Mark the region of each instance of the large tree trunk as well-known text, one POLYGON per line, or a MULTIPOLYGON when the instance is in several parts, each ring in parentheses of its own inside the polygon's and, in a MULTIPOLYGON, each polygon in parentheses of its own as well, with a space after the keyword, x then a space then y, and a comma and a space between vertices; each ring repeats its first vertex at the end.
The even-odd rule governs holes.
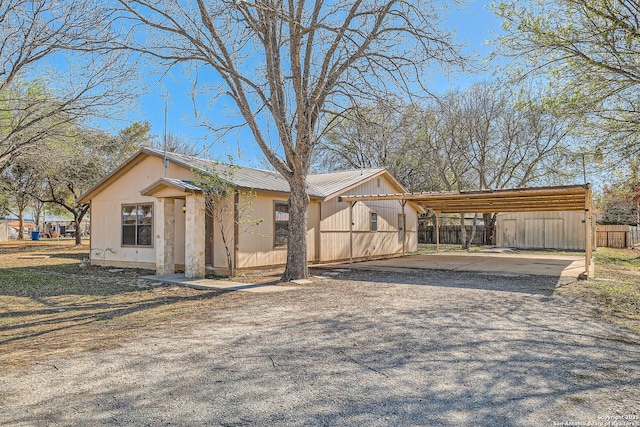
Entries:
POLYGON ((33 211, 34 221, 36 225, 37 231, 44 231, 43 228, 43 224, 41 223, 41 219, 43 216, 42 214, 44 210, 44 204, 37 199, 34 198, 33 201, 34 207, 33 211))
POLYGON ((88 206, 72 213, 75 215, 74 216, 75 226, 75 245, 82 245, 81 225, 81 221, 82 221, 89 208, 88 206))
POLYGON ((282 279, 285 281, 308 278, 307 257, 307 230, 309 198, 306 189, 306 176, 299 176, 294 178, 289 182, 291 189, 289 201, 289 229, 287 249, 287 265, 282 279))
POLYGON ((20 208, 19 207, 18 218, 19 228, 17 238, 19 240, 23 240, 25 239, 24 232, 24 209, 20 208))
POLYGON ((477 226, 477 214, 478 213, 474 214, 471 232, 466 245, 466 249, 468 250, 473 243, 476 234, 477 226))
POLYGON ((493 215, 489 213, 483 213, 484 233, 484 241, 486 245, 493 246, 493 232, 494 228, 493 223, 493 215))
POLYGON ((462 249, 468 249, 467 242, 467 235, 465 221, 465 214, 460 214, 460 228, 461 226, 460 234, 461 232, 460 237, 461 245, 462 249))
POLYGON ((469 250, 470 247, 475 237, 477 224, 477 214, 474 215, 471 232, 467 233, 466 227, 464 219, 465 214, 461 214, 460 217, 461 233, 462 249, 469 250))

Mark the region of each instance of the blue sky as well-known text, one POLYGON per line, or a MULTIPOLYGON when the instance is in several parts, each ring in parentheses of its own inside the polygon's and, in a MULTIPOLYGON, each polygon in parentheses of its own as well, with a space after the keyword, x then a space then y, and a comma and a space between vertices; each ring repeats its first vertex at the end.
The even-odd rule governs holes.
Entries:
MULTIPOLYGON (((253 140, 248 130, 231 133, 220 139, 216 138, 204 128, 197 126, 198 122, 193 113, 194 106, 189 94, 191 90, 190 83, 178 70, 174 70, 160 81, 150 87, 147 94, 139 99, 136 113, 130 116, 131 121, 150 121, 153 134, 162 137, 164 129, 164 113, 165 99, 168 94, 167 130, 196 142, 200 145, 212 148, 207 155, 224 161, 228 156, 232 156, 236 164, 260 167, 261 152, 253 140)), ((491 46, 487 46, 487 40, 491 39, 500 28, 500 22, 491 12, 489 8, 490 1, 477 0, 461 5, 459 10, 452 8, 447 23, 449 27, 456 29, 458 40, 466 44, 465 53, 477 52, 479 58, 487 56, 491 51, 491 46)), ((435 76, 429 83, 429 89, 438 94, 457 87, 462 89, 473 82, 491 77, 491 70, 480 74, 455 74, 447 76, 435 76)), ((220 120, 229 120, 233 110, 230 104, 228 109, 215 110, 213 114, 219 115, 220 120)), ((199 107, 206 108, 206 104, 199 107)))

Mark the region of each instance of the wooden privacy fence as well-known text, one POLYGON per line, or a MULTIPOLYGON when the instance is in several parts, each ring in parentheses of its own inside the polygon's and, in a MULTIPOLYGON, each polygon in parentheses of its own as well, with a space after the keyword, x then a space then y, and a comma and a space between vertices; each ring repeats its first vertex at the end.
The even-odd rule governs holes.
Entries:
MULTIPOLYGON (((461 226, 457 225, 452 226, 439 226, 439 240, 440 244, 462 244, 461 235, 461 226)), ((434 227, 432 226, 420 226, 418 232, 418 243, 426 243, 435 244, 436 242, 434 227)), ((485 226, 476 226, 476 232, 472 244, 475 245, 487 245, 484 232, 485 226)), ((466 225, 467 237, 471 233, 472 227, 471 225, 466 225)))
POLYGON ((640 227, 635 227, 624 225, 597 225, 596 232, 596 244, 598 247, 627 248, 640 245, 640 227))

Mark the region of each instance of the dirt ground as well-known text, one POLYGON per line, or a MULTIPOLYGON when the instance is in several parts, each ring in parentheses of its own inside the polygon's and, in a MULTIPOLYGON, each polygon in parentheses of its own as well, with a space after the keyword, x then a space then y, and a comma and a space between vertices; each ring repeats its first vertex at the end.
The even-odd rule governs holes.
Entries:
MULTIPOLYGON (((640 425, 640 336, 603 320, 597 307, 562 294, 557 277, 479 274, 468 272, 419 271, 389 272, 314 270, 314 283, 284 292, 260 294, 240 292, 216 293, 161 286, 148 288, 130 272, 91 272, 99 279, 119 283, 112 295, 92 295, 92 307, 99 298, 106 305, 162 293, 150 306, 135 302, 130 312, 97 321, 96 335, 105 334, 105 345, 47 354, 46 359, 25 355, 31 362, 0 375, 0 426, 172 426, 273 426, 409 426, 458 425, 479 426, 640 425), (189 292, 187 301, 174 299, 181 292, 189 292), (113 336, 102 329, 118 332, 113 336)), ((17 343, 35 340, 19 323, 9 325, 0 323, 0 332, 14 332, 12 341, 0 340, 1 353, 18 351, 17 343)), ((65 333, 78 334, 90 326, 79 324, 62 331, 52 328, 42 335, 42 339, 64 339, 65 333)), ((54 310, 63 303, 46 295, 28 304, 46 303, 54 310)), ((0 265, 12 272, 35 271, 25 266, 9 268, 0 248, 0 265)), ((54 271, 79 274, 76 263, 54 271)), ((4 300, 21 298, 15 290, 1 294, 4 300)), ((6 306, 0 317, 17 317, 6 306)), ((78 280, 97 284, 96 278, 78 280)))

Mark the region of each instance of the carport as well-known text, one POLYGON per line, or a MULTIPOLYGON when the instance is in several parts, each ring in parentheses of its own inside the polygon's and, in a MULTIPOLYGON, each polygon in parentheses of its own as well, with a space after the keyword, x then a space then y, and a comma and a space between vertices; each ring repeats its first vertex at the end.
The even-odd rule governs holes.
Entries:
POLYGON ((585 228, 585 271, 579 276, 586 279, 593 270, 592 254, 593 250, 593 205, 591 184, 578 185, 519 188, 511 189, 480 190, 451 192, 429 192, 415 193, 341 196, 338 200, 350 203, 350 212, 358 201, 398 200, 402 206, 403 210, 406 203, 411 202, 435 213, 436 243, 437 251, 439 247, 439 214, 444 213, 460 214, 469 213, 538 212, 543 211, 584 211, 583 223, 585 228))

